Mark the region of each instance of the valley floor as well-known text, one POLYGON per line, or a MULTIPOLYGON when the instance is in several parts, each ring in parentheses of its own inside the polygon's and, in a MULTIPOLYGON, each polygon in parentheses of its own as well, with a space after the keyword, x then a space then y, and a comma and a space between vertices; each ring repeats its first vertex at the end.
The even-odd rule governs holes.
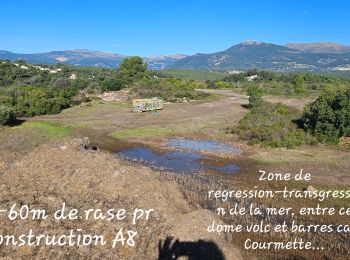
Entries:
MULTIPOLYGON (((220 236, 208 237, 206 232, 188 231, 191 227, 187 219, 192 219, 197 227, 204 226, 213 219, 220 221, 215 215, 204 209, 206 205, 201 193, 191 197, 187 186, 179 187, 175 177, 167 177, 141 165, 121 161, 106 152, 113 152, 137 145, 149 147, 157 151, 162 150, 168 139, 173 137, 220 141, 240 147, 243 151, 243 155, 208 154, 214 158, 237 163, 242 168, 239 173, 224 177, 225 181, 235 187, 279 188, 278 184, 262 183, 258 181, 258 169, 280 172, 298 171, 302 168, 312 174, 311 184, 317 187, 348 187, 350 183, 350 166, 349 153, 334 147, 319 145, 311 147, 305 146, 293 150, 283 149, 267 149, 256 146, 250 146, 226 130, 235 126, 247 111, 242 105, 248 104, 248 96, 229 90, 214 91, 222 97, 209 101, 165 104, 164 110, 146 113, 133 113, 125 92, 116 92, 113 101, 98 100, 68 109, 57 115, 44 116, 27 119, 16 126, 0 130, 0 177, 2 185, 0 205, 4 205, 10 201, 21 200, 31 204, 44 204, 49 206, 60 201, 72 201, 72 206, 78 207, 106 201, 110 204, 114 204, 113 197, 125 198, 129 206, 136 200, 143 206, 154 207, 160 212, 159 217, 150 224, 151 230, 155 230, 156 238, 147 244, 150 234, 144 237, 135 256, 141 256, 146 248, 155 248, 149 251, 149 257, 156 257, 158 240, 165 239, 164 235, 176 235, 185 240, 212 239, 219 245, 227 256, 239 257, 240 253, 233 244, 242 242, 243 238, 233 238, 228 240, 220 236), (86 136, 103 151, 101 152, 86 152, 79 150, 76 139, 86 136), (91 186, 95 190, 90 194, 91 186), (198 234, 192 237, 187 234, 198 234), (202 216, 208 216, 203 221, 202 216), (49 197, 53 202, 48 202, 49 197)), ((312 100, 266 97, 271 102, 281 102, 301 108, 312 100)), ((8 251, 13 257, 38 255, 49 258, 53 252, 29 249, 24 253, 8 251)), ((118 255, 123 259, 127 259, 134 253, 130 251, 118 251, 118 255)), ((95 251, 97 257, 108 257, 110 252, 95 251)), ((13 224, 2 221, 3 230, 14 228, 13 224)), ((345 251, 342 246, 336 253, 340 260, 345 251)), ((262 252, 260 256, 267 258, 272 255, 262 252)), ((86 256, 86 252, 78 252, 76 256, 86 256)), ((257 203, 271 203, 264 200, 257 203)), ((247 254, 247 258, 255 256, 247 254)), ((191 183, 197 180, 187 180, 191 183)), ((96 227, 101 230, 106 227, 96 227)))

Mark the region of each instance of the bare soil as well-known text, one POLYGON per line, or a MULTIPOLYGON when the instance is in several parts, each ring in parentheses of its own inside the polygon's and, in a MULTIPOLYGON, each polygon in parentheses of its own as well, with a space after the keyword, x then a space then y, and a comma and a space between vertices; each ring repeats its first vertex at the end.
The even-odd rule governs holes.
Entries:
POLYGON ((122 259, 158 259, 158 242, 163 240, 168 236, 175 236, 182 241, 196 241, 200 239, 213 242, 220 248, 227 259, 242 259, 238 249, 222 234, 218 234, 205 232, 206 226, 214 220, 219 223, 223 223, 215 214, 207 210, 193 208, 184 198, 176 182, 162 179, 150 169, 143 167, 135 167, 128 165, 123 165, 118 159, 107 153, 96 151, 83 151, 79 146, 79 140, 67 140, 43 145, 28 154, 0 174, 0 209, 9 208, 14 202, 23 205, 28 205, 32 208, 45 208, 51 214, 65 202, 69 209, 74 208, 81 210, 92 208, 99 208, 103 210, 124 208, 131 213, 135 208, 154 209, 154 215, 148 220, 141 221, 136 226, 131 223, 131 217, 122 222, 104 221, 87 221, 80 219, 76 221, 63 220, 59 222, 48 220, 41 221, 21 220, 9 221, 4 215, 0 215, 0 234, 10 234, 17 235, 25 233, 30 229, 35 230, 36 234, 66 235, 69 229, 82 229, 86 232, 94 234, 103 234, 107 237, 114 237, 116 232, 121 226, 125 229, 136 230, 141 234, 135 239, 137 243, 135 247, 120 246, 114 250, 107 246, 93 247, 33 247, 25 246, 18 250, 14 247, 1 247, 0 257, 6 257, 10 259, 29 258, 50 259, 55 258, 122 259))
MULTIPOLYGON (((242 148, 244 152, 240 160, 249 161, 254 169, 256 165, 263 165, 272 169, 293 169, 301 167, 308 169, 312 174, 314 183, 350 185, 350 177, 348 173, 350 166, 349 153, 338 148, 319 145, 312 147, 301 147, 293 150, 283 149, 265 149, 258 146, 249 146, 234 135, 227 133, 227 129, 235 126, 248 110, 241 105, 248 104, 248 96, 231 90, 205 90, 222 96, 219 100, 208 102, 200 102, 196 101, 185 103, 176 103, 166 104, 163 110, 145 113, 135 113, 131 111, 131 103, 125 101, 113 102, 97 101, 91 105, 83 105, 66 110, 57 115, 38 117, 33 120, 43 120, 57 122, 61 124, 73 126, 78 136, 88 136, 100 146, 111 151, 116 150, 118 146, 130 145, 130 143, 141 143, 157 149, 163 146, 169 137, 179 137, 222 141, 242 148), (112 132, 123 131, 127 129, 142 129, 151 133, 150 135, 145 137, 136 135, 117 142, 111 136, 112 132), (155 130, 161 129, 161 134, 155 130), (154 129, 155 133, 151 135, 154 129)), ((266 96, 266 99, 271 102, 281 102, 301 109, 312 101, 311 99, 302 99, 266 96)), ((120 99, 125 99, 125 92, 120 92, 120 99)), ((118 99, 118 93, 114 93, 114 98, 118 99)), ((257 177, 252 175, 252 181, 257 177)))
MULTIPOLYGON (((147 260, 157 258, 157 242, 166 235, 173 235, 183 240, 194 241, 201 239, 210 239, 220 246, 229 259, 239 259, 240 255, 235 245, 240 244, 245 237, 208 236, 207 232, 200 232, 215 215, 202 208, 209 208, 202 192, 209 188, 196 180, 158 175, 155 171, 137 164, 120 161, 107 153, 135 146, 143 145, 156 149, 163 149, 169 137, 178 137, 220 141, 238 146, 243 150, 243 155, 230 157, 220 154, 211 154, 213 159, 238 163, 241 168, 241 172, 225 179, 225 183, 233 187, 255 187, 278 188, 275 184, 261 184, 258 180, 258 170, 263 169, 280 172, 290 171, 295 172, 302 168, 312 173, 312 181, 304 184, 321 185, 350 186, 350 166, 349 153, 338 148, 319 145, 312 147, 301 147, 293 150, 283 149, 265 149, 258 146, 250 146, 226 130, 237 124, 247 111, 242 105, 248 104, 248 96, 229 90, 213 91, 223 97, 210 102, 191 101, 184 103, 165 104, 164 110, 147 113, 131 113, 131 104, 125 91, 101 96, 102 99, 68 109, 59 114, 26 119, 29 122, 53 122, 72 129, 71 137, 80 137, 88 136, 103 152, 83 152, 79 150, 76 141, 48 140, 32 129, 0 129, 0 161, 1 197, 0 206, 7 206, 10 202, 19 200, 35 205, 45 205, 50 208, 62 201, 71 201, 71 206, 79 207, 98 204, 105 208, 122 202, 129 207, 135 206, 154 207, 159 213, 158 217, 148 224, 150 228, 146 230, 146 225, 141 226, 141 232, 146 234, 136 250, 118 250, 114 252, 103 249, 94 249, 88 252, 80 249, 73 250, 73 256, 86 258, 90 257, 113 258, 114 254, 123 259, 144 259, 145 251, 147 260), (111 135, 117 131, 135 130, 135 134, 122 139, 117 139, 111 135), (140 128, 148 135, 138 135, 140 128), (61 146, 68 146, 64 151, 61 146)), ((13 258, 37 256, 43 258, 68 255, 68 248, 61 251, 28 248, 21 252, 16 252, 10 249, 2 250, 3 255, 13 258)), ((299 259, 297 255, 263 252, 257 255, 244 255, 244 259, 299 259)), ((271 102, 281 102, 301 109, 313 100, 305 99, 290 99, 278 97, 265 97, 271 102)), ((30 226, 25 224, 23 228, 1 219, 1 231, 12 230, 20 231, 30 226)), ((341 259, 347 253, 344 247, 345 239, 337 250, 337 258, 341 259)), ((94 229, 107 232, 112 227, 110 223, 106 225, 95 225, 94 229)), ((63 231, 65 227, 58 225, 51 225, 53 231, 63 231)), ((77 223, 83 227, 90 228, 83 223, 77 223)), ((330 256, 318 254, 319 258, 330 256)), ((38 224, 36 228, 45 229, 38 224)))

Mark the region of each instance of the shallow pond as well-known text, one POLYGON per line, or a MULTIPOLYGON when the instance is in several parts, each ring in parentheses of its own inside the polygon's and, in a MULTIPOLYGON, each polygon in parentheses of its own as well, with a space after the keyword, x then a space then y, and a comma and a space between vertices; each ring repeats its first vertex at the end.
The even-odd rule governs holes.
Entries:
POLYGON ((209 172, 232 173, 239 172, 240 168, 237 164, 231 163, 224 163, 217 160, 214 161, 208 156, 198 153, 200 151, 209 151, 232 152, 239 153, 239 149, 231 146, 225 145, 211 141, 204 142, 200 141, 188 140, 172 139, 169 143, 169 147, 176 148, 181 148, 185 151, 178 151, 156 152, 148 148, 142 147, 138 147, 120 151, 115 153, 118 156, 124 159, 141 163, 147 166, 160 170, 172 171, 178 173, 185 173, 190 174, 198 172, 209 172))
POLYGON ((212 152, 227 153, 240 154, 243 152, 239 148, 231 145, 209 140, 202 140, 180 139, 170 139, 168 145, 168 147, 173 148, 177 148, 182 149, 189 152, 212 152))

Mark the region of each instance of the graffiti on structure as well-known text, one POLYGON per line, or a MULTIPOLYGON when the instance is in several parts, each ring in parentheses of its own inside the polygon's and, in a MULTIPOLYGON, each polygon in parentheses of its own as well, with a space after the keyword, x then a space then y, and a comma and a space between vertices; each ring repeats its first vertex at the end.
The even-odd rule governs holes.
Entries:
POLYGON ((141 112, 158 110, 163 109, 163 100, 158 98, 153 98, 149 99, 137 99, 133 100, 133 111, 136 112, 141 112))

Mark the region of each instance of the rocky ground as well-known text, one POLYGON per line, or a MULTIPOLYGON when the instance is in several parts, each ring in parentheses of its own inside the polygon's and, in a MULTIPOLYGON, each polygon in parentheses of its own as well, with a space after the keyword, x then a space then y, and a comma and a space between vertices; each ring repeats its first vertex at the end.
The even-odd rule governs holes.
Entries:
MULTIPOLYGON (((158 247, 159 242, 169 236, 177 238, 182 242, 188 242, 211 241, 221 249, 226 259, 241 259, 240 253, 229 238, 221 235, 206 232, 206 228, 212 221, 221 222, 214 213, 203 209, 196 209, 189 205, 178 188, 178 184, 173 181, 167 181, 148 168, 125 165, 110 154, 99 151, 88 151, 81 148, 78 140, 67 140, 43 145, 35 149, 27 155, 5 166, 0 173, 0 208, 8 208, 14 203, 21 205, 28 205, 32 208, 44 208, 53 213, 64 201, 68 208, 86 209, 91 208, 98 208, 105 210, 112 208, 123 208, 131 210, 136 208, 154 209, 154 215, 147 221, 141 221, 137 224, 136 228, 140 235, 136 238, 136 247, 129 247, 121 246, 112 250, 108 247, 31 247, 25 246, 20 248, 0 246, 0 257, 10 259, 28 258, 47 259, 53 258, 130 259, 157 259, 159 254, 158 247)), ((65 220, 60 222, 45 220, 41 221, 25 220, 8 221, 3 213, 0 217, 0 234, 20 234, 30 229, 42 234, 64 234, 70 229, 75 229, 79 228, 97 234, 102 233, 106 236, 113 236, 114 232, 121 227, 125 229, 136 229, 129 218, 124 222, 103 221, 65 220)))

